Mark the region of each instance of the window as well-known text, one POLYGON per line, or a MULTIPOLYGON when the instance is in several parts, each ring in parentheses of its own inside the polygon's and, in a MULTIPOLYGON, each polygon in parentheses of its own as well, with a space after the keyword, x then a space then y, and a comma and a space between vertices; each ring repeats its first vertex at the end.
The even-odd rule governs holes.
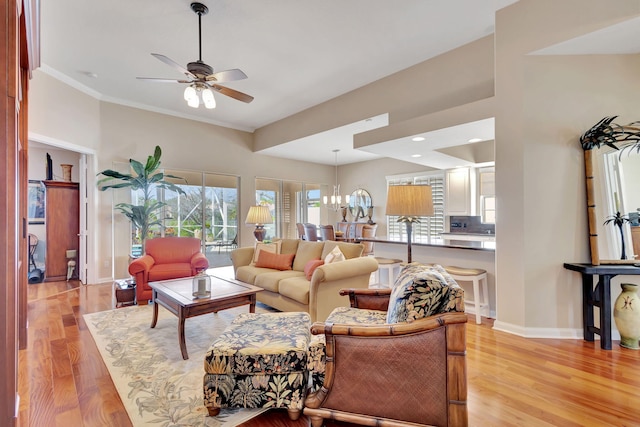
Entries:
POLYGON ((478 173, 480 185, 479 191, 480 201, 480 207, 481 221, 482 223, 495 224, 496 218, 496 208, 495 185, 495 174, 493 166, 488 168, 482 168, 478 170, 478 173))
POLYGON ((296 223, 310 222, 316 224, 321 224, 321 186, 317 184, 261 178, 256 178, 256 203, 269 205, 275 222, 264 227, 267 232, 265 239, 269 240, 275 237, 288 238, 297 238, 296 223))
MULTIPOLYGON (((430 217, 420 217, 420 223, 413 223, 413 240, 416 242, 427 241, 429 237, 438 235, 444 231, 444 173, 440 171, 432 173, 426 173, 418 175, 399 177, 387 177, 387 186, 391 185, 412 184, 424 184, 432 186, 432 192, 434 211, 434 215, 430 217)), ((397 222, 398 216, 387 216, 387 225, 388 235, 390 239, 406 240, 406 227, 404 223, 397 222)))

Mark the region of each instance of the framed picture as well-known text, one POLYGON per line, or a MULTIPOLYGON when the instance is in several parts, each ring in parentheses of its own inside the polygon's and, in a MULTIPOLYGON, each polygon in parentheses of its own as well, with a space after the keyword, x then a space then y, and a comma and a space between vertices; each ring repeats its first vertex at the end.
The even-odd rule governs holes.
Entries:
POLYGON ((45 224, 45 205, 46 193, 44 184, 40 181, 34 180, 29 180, 28 187, 28 224, 45 224))

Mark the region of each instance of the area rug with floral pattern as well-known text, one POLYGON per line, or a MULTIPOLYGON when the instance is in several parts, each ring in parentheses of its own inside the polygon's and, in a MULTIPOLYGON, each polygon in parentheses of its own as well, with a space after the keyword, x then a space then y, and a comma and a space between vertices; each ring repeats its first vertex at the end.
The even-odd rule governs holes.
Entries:
MULTIPOLYGON (((153 305, 122 308, 83 315, 121 399, 134 426, 187 426, 230 427, 236 426, 262 413, 265 409, 223 409, 217 417, 209 417, 203 403, 204 356, 212 342, 239 313, 248 312, 248 306, 231 309, 187 319, 185 326, 186 343, 189 356, 189 360, 183 360, 178 341, 178 318, 159 306, 159 318, 155 328, 150 328, 153 305)), ((267 311, 258 306, 256 312, 267 311)))

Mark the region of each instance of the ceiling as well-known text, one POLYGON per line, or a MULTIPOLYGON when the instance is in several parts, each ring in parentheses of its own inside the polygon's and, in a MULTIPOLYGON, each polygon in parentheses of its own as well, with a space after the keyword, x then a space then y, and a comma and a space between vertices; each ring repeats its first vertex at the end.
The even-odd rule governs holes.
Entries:
MULTIPOLYGON (((41 21, 42 71, 102 100, 248 131, 254 130, 487 35, 493 32, 495 11, 517 0, 404 0, 400 3, 386 0, 334 0, 312 1, 288 0, 202 0, 210 12, 202 18, 202 60, 218 71, 239 67, 249 78, 223 85, 256 97, 250 105, 216 94, 217 106, 214 110, 189 108, 183 98, 184 84, 141 81, 135 77, 184 78, 182 74, 153 57, 151 53, 163 54, 183 66, 198 59, 198 17, 190 10, 190 0, 115 0, 96 2, 81 0, 58 0, 54 2, 42 2, 41 21)), ((352 137, 354 133, 386 125, 386 115, 334 130, 343 138, 330 146, 323 144, 314 157, 320 163, 335 164, 333 149, 339 149, 338 162, 342 164, 382 157, 382 154, 352 149, 352 137)), ((281 157, 309 158, 309 148, 319 146, 306 138, 261 152, 281 157)), ((329 139, 323 134, 309 138, 329 139)))

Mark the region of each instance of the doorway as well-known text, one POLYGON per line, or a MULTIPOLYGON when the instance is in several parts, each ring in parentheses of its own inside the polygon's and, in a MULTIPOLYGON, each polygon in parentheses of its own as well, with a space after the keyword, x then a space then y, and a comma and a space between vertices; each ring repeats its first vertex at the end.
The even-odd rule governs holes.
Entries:
POLYGON ((87 262, 91 257, 88 231, 91 224, 89 199, 92 195, 87 190, 88 185, 96 184, 89 170, 94 160, 94 153, 84 148, 57 141, 51 142, 43 138, 30 138, 28 167, 29 193, 35 196, 29 203, 29 209, 34 216, 29 215, 27 226, 29 249, 28 283, 32 284, 44 281, 74 279, 79 280, 82 284, 91 283, 95 274, 87 262), (63 228, 69 228, 67 243, 60 244, 58 234, 63 228), (47 215, 47 187, 53 187, 56 191, 50 191, 50 197, 56 197, 49 200, 49 215, 47 215), (59 203, 57 214, 51 211, 55 203, 59 203), (73 200, 77 205, 69 204, 69 200, 73 200), (49 245, 47 234, 50 236, 51 245, 49 245), (35 204, 32 210, 31 201, 35 204))

